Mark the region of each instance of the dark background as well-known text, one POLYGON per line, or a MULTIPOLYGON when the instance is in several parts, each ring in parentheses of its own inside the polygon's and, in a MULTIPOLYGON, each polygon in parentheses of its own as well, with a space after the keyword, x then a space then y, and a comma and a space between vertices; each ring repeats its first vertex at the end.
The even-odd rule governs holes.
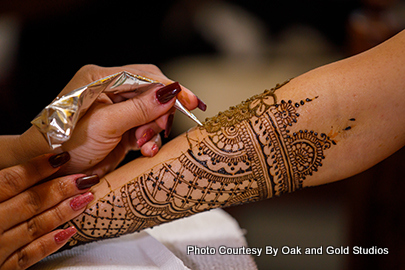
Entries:
MULTIPOLYGON (((21 0, 11 1, 3 0, 0 4, 0 13, 18 13, 23 22, 14 73, 2 85, 0 104, 2 114, 13 114, 13 122, 3 116, 1 120, 2 134, 21 133, 27 129, 29 121, 54 98, 80 67, 86 64, 94 64, 104 66, 118 66, 133 63, 152 63, 157 65, 179 56, 207 53, 216 53, 215 48, 201 37, 195 30, 191 22, 193 14, 204 1, 109 1, 103 0, 93 1, 67 1, 71 4, 43 0, 25 1, 21 0), (42 81, 44 75, 47 82, 38 84, 32 82, 42 81)), ((306 23, 318 28, 334 43, 343 46, 345 39, 345 23, 350 12, 361 5, 358 1, 343 0, 325 1, 297 1, 246 1, 240 0, 231 2, 239 5, 255 14, 268 25, 269 34, 275 35, 290 25, 298 23, 306 23)))

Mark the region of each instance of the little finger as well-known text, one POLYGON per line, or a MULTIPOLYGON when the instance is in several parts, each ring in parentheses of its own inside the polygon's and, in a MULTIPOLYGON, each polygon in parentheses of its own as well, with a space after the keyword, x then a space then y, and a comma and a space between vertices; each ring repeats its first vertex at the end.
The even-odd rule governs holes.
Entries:
POLYGON ((162 142, 161 143, 161 138, 159 134, 156 135, 156 136, 147 142, 141 147, 141 151, 142 155, 147 157, 151 157, 155 156, 158 152, 161 146, 162 142))
POLYGON ((12 254, 4 263, 1 267, 2 270, 12 270, 25 269, 31 266, 47 256, 53 253, 59 249, 66 244, 67 240, 73 236, 77 231, 75 227, 70 227, 64 230, 57 230, 41 237, 24 247, 12 254))
POLYGON ((152 139, 163 130, 154 120, 153 122, 146 124, 142 126, 138 127, 135 133, 137 146, 140 148, 141 147, 147 142, 151 140, 152 139))

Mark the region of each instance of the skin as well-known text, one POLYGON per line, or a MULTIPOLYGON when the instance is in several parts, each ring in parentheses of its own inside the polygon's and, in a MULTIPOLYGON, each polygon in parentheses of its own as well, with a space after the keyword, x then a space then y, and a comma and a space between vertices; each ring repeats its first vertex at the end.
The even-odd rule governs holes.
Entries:
MULTIPOLYGON (((136 143, 147 129, 153 129, 156 134, 165 129, 168 117, 173 111, 174 99, 165 104, 160 104, 154 95, 158 88, 129 99, 126 95, 109 95, 101 94, 78 124, 72 138, 57 151, 68 151, 72 158, 67 168, 63 168, 61 174, 82 172, 89 174, 95 173, 101 176, 114 169, 130 150, 139 148, 136 143)), ((0 158, 0 168, 5 168, 25 162, 34 157, 51 152, 50 148, 42 136, 34 126, 21 135, 10 135, 0 136, 0 150, 2 154, 0 158)), ((79 70, 58 96, 60 96, 106 76, 125 70, 131 73, 143 76, 160 82, 166 85, 174 82, 162 74, 158 67, 151 65, 134 65, 106 68, 88 64, 79 70)), ((196 108, 198 104, 197 96, 184 87, 177 97, 187 109, 192 110, 196 108)), ((155 141, 152 140, 141 147, 142 153, 149 157, 155 153, 152 149, 155 141)))
POLYGON ((139 158, 105 176, 102 182, 91 190, 96 198, 81 215, 67 223, 63 227, 75 226, 79 232, 70 239, 66 248, 97 240, 119 236, 214 208, 235 205, 269 198, 310 186, 315 186, 340 180, 361 172, 381 161, 402 147, 405 142, 404 117, 405 110, 401 103, 405 96, 404 63, 405 31, 386 42, 362 54, 318 68, 293 79, 288 83, 264 92, 206 121, 203 127, 194 128, 165 145, 154 158, 139 158))
POLYGON ((58 226, 81 213, 89 201, 79 207, 72 207, 72 203, 82 196, 92 199, 93 195, 88 192, 89 188, 79 189, 76 185, 76 180, 86 175, 78 174, 56 178, 40 185, 36 185, 44 179, 57 172, 62 166, 53 167, 48 161, 52 154, 47 154, 35 158, 25 163, 8 168, 0 171, 1 186, 0 191, 0 216, 5 218, 1 218, 0 233, 0 269, 24 269, 59 249, 66 243, 67 238, 56 240, 57 236, 67 230, 53 230, 58 226))
MULTIPOLYGON (((0 269, 24 269, 59 249, 76 231, 75 227, 54 230, 59 226, 70 220, 82 212, 87 204, 94 198, 88 187, 80 188, 76 181, 84 176, 97 174, 102 176, 115 168, 129 150, 139 147, 144 156, 154 156, 159 149, 160 142, 155 140, 157 136, 149 136, 140 148, 137 142, 148 131, 153 130, 156 135, 165 128, 168 117, 174 110, 174 97, 161 104, 156 97, 157 87, 134 97, 108 95, 102 94, 79 122, 71 139, 58 150, 70 153, 70 162, 53 166, 49 161, 53 154, 43 137, 36 128, 32 127, 22 135, 0 136, 0 269)), ((173 82, 162 74, 157 67, 150 65, 134 65, 122 67, 106 68, 90 65, 80 69, 63 90, 60 95, 104 77, 124 70, 168 84, 173 82)), ((183 86, 177 97, 190 111, 198 106, 198 98, 183 86)))

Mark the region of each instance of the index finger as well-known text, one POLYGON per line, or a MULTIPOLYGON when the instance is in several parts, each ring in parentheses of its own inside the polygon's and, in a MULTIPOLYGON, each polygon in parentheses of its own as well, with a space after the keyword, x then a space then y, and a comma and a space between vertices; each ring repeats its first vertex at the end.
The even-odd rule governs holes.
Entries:
MULTIPOLYGON (((122 67, 104 68, 103 72, 107 72, 106 74, 113 71, 117 72, 125 70, 133 74, 141 75, 142 76, 154 80, 163 84, 168 85, 174 83, 174 81, 166 77, 162 72, 157 66, 148 64, 142 65, 137 64, 135 65, 127 65, 122 67)), ((199 106, 201 102, 198 98, 192 91, 185 87, 186 86, 181 85, 182 90, 177 97, 182 104, 189 110, 192 110, 201 106, 199 106)))
MULTIPOLYGON (((174 83, 174 81, 166 77, 158 67, 154 65, 128 65, 123 67, 127 71, 155 80, 166 85, 174 83)), ((182 90, 177 97, 180 101, 188 110, 192 110, 196 108, 199 104, 198 98, 192 91, 185 87, 186 86, 181 85, 182 90)))
MULTIPOLYGON (((102 67, 94 65, 87 65, 82 67, 75 75, 72 79, 66 86, 59 95, 60 96, 76 89, 84 86, 92 82, 110 75, 123 71, 127 71, 133 74, 139 75, 156 81, 166 85, 173 83, 174 81, 166 77, 158 67, 154 65, 148 64, 135 64, 119 67, 102 67)), ((182 91, 177 97, 180 101, 188 110, 192 110, 199 106, 199 101, 193 92, 181 85, 182 91)))
POLYGON ((60 166, 67 162, 71 158, 67 152, 64 152, 56 155, 54 154, 46 154, 32 159, 25 163, 1 170, 0 173, 0 203, 18 194, 42 180, 50 176, 58 170, 60 166))

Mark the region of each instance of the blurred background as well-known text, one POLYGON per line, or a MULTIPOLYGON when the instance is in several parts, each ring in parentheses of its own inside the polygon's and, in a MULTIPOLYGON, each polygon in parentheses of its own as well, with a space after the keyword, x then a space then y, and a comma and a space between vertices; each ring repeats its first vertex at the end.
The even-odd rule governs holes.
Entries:
MULTIPOLYGON (((1 134, 20 134, 30 126, 30 122, 61 90, 80 67, 86 64, 113 66, 137 63, 151 63, 159 66, 168 77, 181 83, 196 93, 208 106, 206 113, 196 112, 197 116, 202 120, 276 84, 320 66, 360 52, 378 44, 397 33, 405 27, 405 2, 401 0, 277 0, 268 1, 224 0, 111 1, 79 0, 61 1, 39 0, 0 0, 0 120, 1 134)), ((281 246, 302 247, 353 246, 389 248, 389 255, 287 255, 254 257, 259 269, 405 269, 405 217, 403 209, 405 202, 402 192, 405 188, 404 166, 405 154, 403 149, 388 159, 367 171, 350 179, 325 186, 307 189, 262 202, 226 209, 246 232, 246 238, 250 247, 281 246)), ((177 113, 171 137, 182 133, 193 125, 192 121, 177 113)))

